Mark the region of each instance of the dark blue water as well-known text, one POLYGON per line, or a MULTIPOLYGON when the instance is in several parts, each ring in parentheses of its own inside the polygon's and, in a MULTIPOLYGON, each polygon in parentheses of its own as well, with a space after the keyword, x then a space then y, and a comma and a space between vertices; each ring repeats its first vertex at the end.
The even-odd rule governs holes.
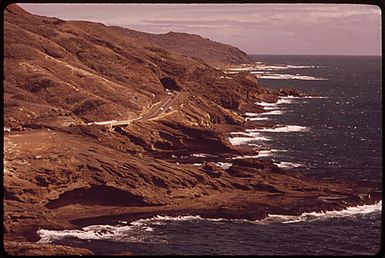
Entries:
POLYGON ((281 105, 284 114, 279 116, 270 116, 269 119, 281 124, 306 126, 311 129, 309 133, 274 134, 274 141, 270 146, 275 148, 286 149, 284 160, 305 164, 309 173, 322 175, 326 177, 343 177, 374 181, 381 181, 382 165, 382 71, 380 57, 313 56, 254 56, 254 59, 267 64, 285 64, 307 66, 316 66, 312 68, 292 69, 274 71, 275 73, 298 74, 323 78, 328 80, 277 80, 259 79, 261 83, 272 88, 291 87, 310 95, 320 95, 328 98, 316 99, 293 99, 293 104, 281 105))
MULTIPOLYGON (((319 95, 325 97, 317 99, 291 99, 291 103, 279 104, 279 110, 285 113, 266 117, 280 125, 295 125, 307 127, 306 132, 260 132, 273 140, 260 143, 266 148, 280 149, 287 151, 274 153, 271 158, 278 162, 292 162, 302 164, 301 170, 322 177, 349 178, 379 182, 382 176, 382 102, 381 57, 313 56, 253 56, 255 60, 267 65, 283 65, 311 66, 307 68, 286 69, 269 71, 274 74, 288 74, 323 78, 328 80, 288 80, 258 79, 263 84, 273 88, 292 87, 310 95, 319 95)), ((90 248, 97 254, 106 255, 129 251, 139 255, 201 255, 205 254, 220 255, 372 255, 377 253, 381 246, 381 206, 377 205, 354 208, 342 212, 323 214, 307 214, 295 217, 275 217, 262 221, 247 221, 205 220, 198 217, 188 217, 172 218, 162 217, 138 221, 132 224, 123 222, 115 227, 103 226, 68 232, 66 240, 59 237, 55 242, 90 248)), ((46 232, 47 239, 51 241, 56 232, 46 232)))

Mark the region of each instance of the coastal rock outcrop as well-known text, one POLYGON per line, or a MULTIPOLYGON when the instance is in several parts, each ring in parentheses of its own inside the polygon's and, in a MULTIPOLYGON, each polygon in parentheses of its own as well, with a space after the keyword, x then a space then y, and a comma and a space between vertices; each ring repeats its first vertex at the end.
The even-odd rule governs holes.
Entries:
POLYGON ((88 225, 104 223, 112 224, 123 218, 134 219, 158 215, 198 214, 209 217, 244 218, 256 219, 265 217, 268 213, 283 214, 299 214, 305 211, 322 211, 335 208, 340 209, 351 205, 374 203, 380 199, 381 184, 355 182, 338 182, 308 177, 299 172, 284 172, 270 161, 234 158, 256 150, 232 145, 228 139, 228 132, 242 129, 245 120, 242 114, 250 107, 257 109, 256 101, 274 102, 282 95, 297 95, 295 89, 275 90, 265 88, 249 73, 229 75, 207 64, 230 62, 248 62, 248 56, 232 47, 209 41, 198 36, 176 33, 153 36, 86 21, 66 21, 55 18, 32 15, 16 5, 8 5, 4 12, 4 124, 8 129, 4 134, 4 245, 7 252, 13 255, 42 255, 93 254, 90 250, 54 244, 38 244, 38 229, 76 229, 88 225), (198 56, 175 44, 166 47, 164 42, 187 42, 195 45, 192 49, 198 56), (341 195, 342 199, 323 198, 332 195, 341 195))

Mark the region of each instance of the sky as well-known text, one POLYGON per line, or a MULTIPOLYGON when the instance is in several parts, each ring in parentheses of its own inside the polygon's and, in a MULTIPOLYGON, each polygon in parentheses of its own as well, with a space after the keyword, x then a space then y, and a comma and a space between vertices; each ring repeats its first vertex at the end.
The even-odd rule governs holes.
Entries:
POLYGON ((86 20, 104 23, 106 25, 114 25, 156 34, 166 33, 170 31, 197 34, 209 39, 235 46, 249 54, 300 54, 323 55, 381 55, 381 11, 379 7, 372 5, 333 4, 191 4, 51 4, 18 4, 24 9, 34 14, 56 17, 66 20, 86 20))

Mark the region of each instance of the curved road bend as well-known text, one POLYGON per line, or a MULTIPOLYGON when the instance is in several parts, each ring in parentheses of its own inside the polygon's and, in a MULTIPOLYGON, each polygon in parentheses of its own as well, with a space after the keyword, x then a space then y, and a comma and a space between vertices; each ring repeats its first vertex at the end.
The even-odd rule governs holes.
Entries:
MULTIPOLYGON (((167 109, 175 103, 180 96, 182 94, 183 90, 179 92, 172 92, 171 95, 167 95, 161 102, 149 109, 146 113, 139 117, 134 119, 126 120, 115 121, 111 123, 105 123, 107 125, 114 126, 125 125, 129 124, 133 121, 142 120, 146 120, 154 118, 162 114, 167 111, 167 109)), ((97 122, 99 123, 103 123, 104 122, 97 122)))

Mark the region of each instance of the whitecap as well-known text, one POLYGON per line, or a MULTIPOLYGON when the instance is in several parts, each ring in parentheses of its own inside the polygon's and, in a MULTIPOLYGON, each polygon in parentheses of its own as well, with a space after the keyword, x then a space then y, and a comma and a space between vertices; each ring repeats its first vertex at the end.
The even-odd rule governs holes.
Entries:
POLYGON ((176 216, 156 216, 152 218, 138 220, 140 225, 148 225, 146 224, 162 221, 166 222, 171 221, 193 221, 197 220, 218 221, 228 221, 246 223, 260 224, 279 223, 293 223, 303 221, 308 221, 310 222, 316 220, 344 217, 347 217, 359 214, 366 214, 381 211, 382 201, 380 201, 372 205, 363 205, 347 207, 347 208, 339 211, 337 210, 332 210, 324 212, 311 212, 303 213, 300 215, 291 215, 269 214, 266 218, 259 220, 235 219, 213 218, 214 219, 207 218, 203 218, 198 215, 176 216))
POLYGON ((277 102, 272 103, 270 102, 256 102, 257 104, 263 106, 264 107, 273 106, 277 106, 277 102))
MULTIPOLYGON (((189 155, 193 157, 198 157, 202 158, 207 157, 217 157, 217 155, 206 153, 196 153, 189 155)), ((186 158, 188 156, 181 156, 182 158, 186 158)))
POLYGON ((289 104, 293 103, 293 100, 290 99, 280 98, 279 99, 277 102, 277 104, 289 104))
POLYGON ((364 205, 347 207, 347 208, 339 211, 335 210, 323 212, 315 212, 303 213, 299 216, 285 215, 273 215, 269 214, 267 218, 260 220, 254 221, 257 223, 267 224, 274 223, 294 223, 306 221, 306 222, 310 222, 318 220, 323 220, 332 218, 336 218, 347 217, 360 214, 366 214, 381 211, 382 200, 372 205, 364 205))
MULTIPOLYGON (((41 229, 37 231, 38 235, 42 238, 37 242, 42 244, 46 243, 50 243, 70 237, 86 240, 106 240, 120 242, 148 242, 151 238, 145 238, 145 234, 150 234, 155 230, 150 226, 157 225, 164 225, 164 223, 176 221, 197 221, 202 220, 216 222, 224 222, 244 223, 259 224, 286 223, 309 222, 328 219, 348 217, 360 214, 367 214, 377 212, 381 212, 382 200, 372 205, 364 205, 348 207, 339 211, 335 210, 323 212, 307 212, 297 216, 289 215, 269 214, 266 218, 259 220, 236 219, 214 218, 203 218, 198 215, 174 216, 163 216, 159 215, 146 219, 140 219, 130 223, 130 226, 95 225, 84 227, 80 230, 51 230, 41 229), (133 229, 140 229, 142 230, 136 231, 133 229)), ((159 242, 165 242, 165 239, 157 239, 152 235, 151 240, 159 242)))
POLYGON ((323 96, 297 96, 289 95, 287 96, 281 96, 278 98, 283 99, 303 99, 301 98, 310 99, 325 99, 329 97, 323 96))
POLYGON ((231 159, 240 159, 257 158, 273 156, 276 154, 274 153, 283 152, 287 152, 287 150, 281 149, 271 149, 267 150, 261 150, 255 155, 248 155, 236 156, 231 159))
POLYGON ((268 120, 268 118, 266 117, 248 117, 244 120, 249 121, 257 121, 268 120))
MULTIPOLYGON (((311 76, 301 75, 283 74, 263 74, 257 77, 263 79, 267 79, 286 80, 327 80, 329 79, 316 77, 311 76)), ((251 73, 253 73, 252 71, 251 73)))
POLYGON ((290 162, 286 162, 280 161, 282 162, 274 162, 274 164, 281 168, 286 169, 290 169, 299 167, 303 167, 305 165, 298 163, 290 162))
POLYGON ((41 229, 37 232, 41 238, 37 243, 49 243, 66 238, 70 237, 74 237, 80 239, 88 240, 107 239, 116 239, 120 238, 126 234, 126 232, 132 230, 133 226, 122 226, 100 225, 91 225, 93 226, 84 227, 80 230, 51 230, 41 229))
POLYGON ((306 132, 310 130, 308 127, 301 126, 295 125, 287 125, 285 126, 278 127, 272 128, 266 128, 256 129, 252 129, 253 132, 290 132, 306 132))
POLYGON ((230 143, 233 145, 240 145, 245 144, 249 142, 258 141, 270 141, 271 139, 267 137, 261 136, 254 136, 252 137, 235 137, 229 138, 230 143))
POLYGON ((260 116, 261 114, 262 113, 258 113, 246 112, 245 115, 251 117, 260 116))
POLYGON ((266 110, 278 110, 279 108, 275 106, 263 106, 263 109, 266 110))
POLYGON ((278 110, 272 110, 274 111, 270 111, 261 113, 261 115, 280 115, 285 113, 285 112, 278 110))
POLYGON ((211 156, 209 154, 201 153, 193 153, 195 154, 191 154, 191 156, 196 157, 204 157, 211 156))
POLYGON ((232 157, 232 159, 246 159, 250 158, 250 159, 254 158, 258 158, 261 157, 257 154, 258 155, 245 155, 232 157))
POLYGON ((289 100, 290 96, 289 98, 283 97, 280 96, 277 102, 272 103, 270 102, 256 102, 256 104, 257 104, 264 107, 277 107, 278 105, 285 104, 290 104, 294 101, 290 99, 289 100))

